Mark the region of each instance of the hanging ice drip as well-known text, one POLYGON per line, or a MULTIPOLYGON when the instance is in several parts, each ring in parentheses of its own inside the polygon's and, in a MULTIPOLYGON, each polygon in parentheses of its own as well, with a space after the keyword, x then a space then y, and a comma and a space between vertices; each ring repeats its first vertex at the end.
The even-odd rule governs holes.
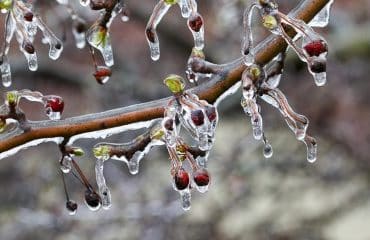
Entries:
MULTIPOLYGON (((326 59, 328 50, 326 41, 308 25, 301 20, 298 20, 282 13, 278 9, 277 3, 273 0, 260 0, 257 2, 252 4, 247 11, 246 9, 244 24, 246 31, 245 39, 242 50, 246 55, 246 62, 250 62, 252 54, 247 54, 253 39, 251 29, 251 22, 253 10, 258 9, 263 21, 263 26, 274 34, 282 36, 289 45, 297 54, 301 60, 307 63, 308 69, 314 79, 317 86, 323 86, 326 82, 326 59), (298 34, 293 40, 286 31, 286 26, 292 27, 298 34), (302 44, 299 46, 297 42, 298 38, 302 38, 302 44)), ((320 18, 319 23, 321 24, 317 24, 317 19, 313 23, 314 26, 319 25, 321 26, 326 24, 329 14, 330 7, 333 1, 332 0, 318 17, 320 18)))
POLYGON ((43 34, 43 41, 50 45, 49 56, 51 59, 56 60, 60 55, 63 49, 62 43, 46 25, 37 14, 33 14, 33 8, 32 4, 23 1, 15 0, 11 0, 7 1, 3 1, 0 7, 2 12, 6 13, 5 28, 5 42, 1 51, 0 67, 3 86, 8 87, 12 84, 10 66, 8 59, 8 54, 11 40, 15 34, 21 52, 25 55, 28 64, 29 70, 36 71, 38 67, 37 55, 33 43, 38 27, 43 34))
POLYGON ((160 0, 154 8, 151 16, 147 24, 145 31, 146 38, 149 45, 152 60, 157 61, 160 57, 160 51, 159 40, 156 28, 164 16, 173 5, 178 4, 181 10, 182 17, 186 18, 188 27, 192 34, 194 39, 194 47, 198 50, 202 50, 204 47, 204 21, 202 17, 197 10, 197 2, 194 0, 160 0))

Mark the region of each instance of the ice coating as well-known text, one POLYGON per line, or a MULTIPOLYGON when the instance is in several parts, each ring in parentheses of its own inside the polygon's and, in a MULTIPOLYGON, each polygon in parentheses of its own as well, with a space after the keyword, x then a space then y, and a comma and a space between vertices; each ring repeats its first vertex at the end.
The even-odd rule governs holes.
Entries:
POLYGON ((160 57, 160 51, 158 35, 156 29, 159 23, 162 19, 163 17, 168 11, 172 5, 171 4, 167 4, 164 0, 160 0, 153 10, 152 14, 148 22, 146 29, 146 38, 150 48, 150 51, 152 60, 157 61, 160 57))
POLYGON ((178 192, 180 193, 181 207, 184 208, 182 209, 186 211, 190 210, 191 206, 191 193, 189 189, 190 188, 187 188, 178 192))
POLYGON ((6 55, 3 55, 1 61, 0 68, 2 80, 2 83, 4 87, 10 87, 12 82, 11 75, 11 68, 8 59, 6 55))
POLYGON ((109 209, 111 206, 111 195, 108 187, 107 187, 105 179, 103 169, 104 171, 104 161, 105 160, 97 158, 99 159, 96 159, 95 172, 96 176, 96 180, 98 187, 100 196, 102 201, 102 205, 103 209, 109 209))
POLYGON ((325 27, 328 25, 330 17, 330 13, 332 5, 334 2, 334 0, 330 0, 324 8, 309 22, 309 26, 314 27, 325 27))

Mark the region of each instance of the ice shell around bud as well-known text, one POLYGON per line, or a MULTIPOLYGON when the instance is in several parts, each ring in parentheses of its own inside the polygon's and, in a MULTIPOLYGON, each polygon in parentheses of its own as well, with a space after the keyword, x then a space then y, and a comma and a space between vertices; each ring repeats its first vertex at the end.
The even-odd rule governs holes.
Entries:
POLYGON ((94 74, 93 75, 98 83, 100 84, 104 84, 107 83, 110 78, 111 74, 111 71, 109 67, 103 66, 98 66, 94 74))
POLYGON ((164 83, 173 94, 178 94, 182 92, 185 88, 185 83, 184 79, 180 76, 179 75, 171 74, 164 79, 164 83))
POLYGON ((189 188, 187 188, 181 191, 179 191, 181 199, 181 205, 183 209, 183 210, 187 211, 190 210, 191 206, 191 193, 189 188))

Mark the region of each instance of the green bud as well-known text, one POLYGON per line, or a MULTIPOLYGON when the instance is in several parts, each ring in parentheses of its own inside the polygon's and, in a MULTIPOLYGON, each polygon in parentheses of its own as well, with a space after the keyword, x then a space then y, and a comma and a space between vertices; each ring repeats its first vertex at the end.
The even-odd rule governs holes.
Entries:
POLYGON ((195 48, 193 48, 192 51, 192 56, 195 57, 202 58, 200 59, 205 59, 205 56, 203 51, 201 50, 199 50, 195 48))
POLYGON ((103 47, 105 47, 107 40, 107 29, 104 27, 100 26, 98 27, 97 27, 93 34, 94 34, 93 39, 94 44, 98 46, 101 45, 103 47))
POLYGON ((164 0, 165 3, 171 5, 175 4, 179 1, 177 0, 164 0))
POLYGON ((6 120, 2 118, 0 118, 0 133, 4 132, 4 131, 6 127, 6 120))
POLYGON ((76 147, 74 148, 72 148, 72 154, 78 157, 85 155, 84 154, 84 152, 82 148, 76 147))
POLYGON ((10 0, 1 0, 0 3, 0 9, 2 10, 6 10, 6 11, 11 9, 12 5, 12 2, 14 1, 10 0))
POLYGON ((173 94, 177 94, 182 93, 185 88, 185 84, 184 79, 180 76, 172 74, 172 75, 167 76, 164 80, 164 83, 169 89, 173 94))
POLYGON ((108 146, 104 145, 100 145, 100 146, 93 148, 93 153, 96 158, 105 160, 109 159, 110 155, 110 148, 108 146))
POLYGON ((8 105, 16 105, 18 102, 18 97, 19 99, 17 91, 10 91, 6 93, 6 101, 8 105))
POLYGON ((153 140, 161 140, 163 138, 164 134, 164 133, 163 129, 159 128, 155 128, 157 129, 153 129, 150 134, 150 138, 153 140))
POLYGON ((278 24, 277 19, 276 20, 275 16, 270 15, 266 15, 264 16, 263 17, 263 26, 266 28, 271 30, 276 28, 278 24))

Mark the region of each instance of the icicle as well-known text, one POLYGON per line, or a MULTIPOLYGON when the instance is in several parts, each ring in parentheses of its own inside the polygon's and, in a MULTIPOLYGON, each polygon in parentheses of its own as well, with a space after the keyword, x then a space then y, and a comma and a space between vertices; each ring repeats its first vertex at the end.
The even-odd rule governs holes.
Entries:
POLYGON ((37 53, 29 54, 26 52, 24 52, 24 54, 27 60, 28 64, 29 70, 34 71, 36 71, 38 68, 37 55, 35 54, 37 53))
POLYGON ((72 163, 72 158, 69 156, 68 155, 64 155, 61 160, 60 164, 60 168, 62 172, 66 174, 70 172, 72 168, 71 161, 72 163))
POLYGON ((10 65, 8 59, 6 55, 3 55, 1 58, 0 70, 1 70, 2 83, 4 87, 10 87, 11 83, 12 83, 11 74, 11 70, 10 65))
POLYGON ((178 3, 179 6, 181 10, 181 13, 182 17, 187 18, 190 16, 191 12, 190 0, 179 0, 178 3))
POLYGON ((291 107, 288 102, 284 94, 277 88, 271 90, 266 94, 270 97, 265 98, 263 95, 262 99, 271 104, 275 107, 277 107, 286 120, 286 122, 293 132, 295 133, 297 140, 301 140, 305 138, 307 129, 309 124, 309 120, 304 116, 296 113, 291 107))
POLYGON ((42 32, 44 36, 44 40, 48 43, 49 43, 49 57, 53 60, 55 60, 59 58, 61 53, 63 50, 63 45, 62 43, 55 35, 46 25, 37 14, 35 17, 35 19, 36 23, 42 32))
POLYGON ((160 52, 159 41, 156 29, 159 23, 163 17, 168 11, 172 5, 171 3, 167 3, 163 0, 159 0, 161 1, 156 5, 148 22, 146 29, 146 35, 147 41, 149 45, 151 54, 151 57, 153 61, 157 61, 160 57, 160 52))
POLYGON ((334 0, 330 0, 328 4, 310 21, 309 26, 314 27, 325 27, 328 25, 330 16, 330 12, 332 5, 334 2, 334 0))
POLYGON ((183 210, 187 211, 190 210, 191 206, 191 193, 189 188, 186 188, 186 189, 179 191, 181 200, 181 205, 183 209, 183 210))
POLYGON ((204 21, 202 17, 199 13, 195 12, 196 13, 192 13, 188 20, 188 25, 189 29, 192 33, 194 40, 194 45, 195 49, 200 50, 202 50, 204 47, 204 21))
POLYGON ((77 27, 73 27, 72 30, 73 35, 75 39, 76 45, 77 48, 81 49, 85 47, 86 43, 86 35, 84 31, 77 31, 79 30, 75 28, 77 27))
POLYGON ((314 163, 317 159, 317 144, 316 139, 308 135, 306 135, 306 136, 302 141, 306 144, 307 150, 307 159, 310 163, 314 163))
POLYGON ((103 209, 109 209, 111 206, 111 195, 108 187, 107 187, 105 179, 103 170, 104 168, 104 161, 101 159, 97 159, 96 162, 95 169, 97 185, 98 185, 99 193, 101 198, 102 204, 103 209))

